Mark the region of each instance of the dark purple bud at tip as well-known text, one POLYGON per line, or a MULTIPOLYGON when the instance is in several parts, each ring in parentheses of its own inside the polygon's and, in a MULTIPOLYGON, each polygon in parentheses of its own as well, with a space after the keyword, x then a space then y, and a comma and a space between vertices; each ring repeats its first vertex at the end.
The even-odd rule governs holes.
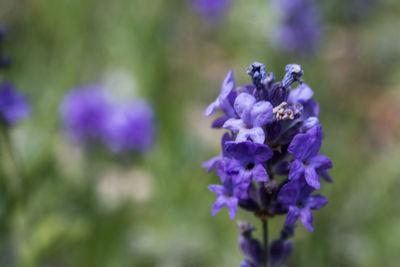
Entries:
POLYGON ((302 80, 300 78, 304 73, 300 65, 296 64, 289 64, 285 67, 286 73, 282 81, 282 86, 285 87, 289 86, 295 82, 298 81, 298 82, 302 82, 302 80))
POLYGON ((264 64, 258 62, 254 62, 247 68, 247 72, 252 78, 253 83, 257 89, 264 89, 264 85, 263 83, 266 77, 266 69, 264 64))

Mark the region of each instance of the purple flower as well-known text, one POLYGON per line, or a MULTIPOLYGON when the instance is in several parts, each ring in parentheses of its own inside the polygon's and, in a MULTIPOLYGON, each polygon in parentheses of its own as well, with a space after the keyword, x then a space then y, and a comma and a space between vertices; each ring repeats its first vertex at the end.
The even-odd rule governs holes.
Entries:
POLYGON ((281 18, 281 23, 277 30, 274 42, 277 48, 294 53, 308 53, 313 51, 316 47, 318 39, 320 35, 320 21, 317 8, 313 0, 280 0, 275 1, 281 18))
POLYGON ((279 193, 278 197, 278 201, 283 204, 288 206, 289 209, 285 224, 287 225, 291 225, 295 223, 299 217, 304 225, 308 230, 313 231, 313 225, 312 227, 313 218, 311 210, 316 210, 320 209, 325 206, 328 202, 326 198, 318 194, 310 196, 314 189, 305 183, 303 179, 298 179, 298 180, 290 182, 283 186, 279 193))
POLYGON ((255 181, 262 182, 268 181, 268 174, 263 165, 263 163, 270 159, 272 157, 273 153, 267 145, 254 143, 252 142, 247 141, 239 143, 231 142, 226 142, 226 149, 227 153, 234 158, 226 163, 226 171, 230 173, 237 173, 237 179, 242 182, 249 184, 251 181, 252 176, 255 181))
POLYGON ((291 163, 289 175, 289 180, 297 180, 304 176, 307 183, 315 189, 319 189, 320 187, 318 172, 331 168, 332 168, 332 164, 330 160, 327 156, 322 155, 318 155, 322 142, 322 127, 318 125, 309 130, 307 133, 302 134, 297 134, 293 139, 287 151, 296 159, 291 163))
POLYGON ((127 105, 119 105, 113 108, 109 117, 106 123, 105 141, 111 151, 116 152, 126 152, 134 150, 142 151, 150 147, 153 142, 154 136, 154 117, 153 110, 144 102, 138 102, 138 103, 127 105))
POLYGON ((0 85, 0 120, 4 121, 7 125, 14 125, 20 120, 30 115, 30 108, 26 99, 25 96, 15 90, 14 86, 10 83, 6 82, 2 82, 0 85))
POLYGON ((64 97, 60 109, 62 120, 64 124, 67 135, 75 142, 98 141, 102 139, 109 119, 111 107, 109 100, 103 90, 98 85, 88 85, 90 86, 82 87, 70 92, 64 97))
POLYGON ((215 120, 212 127, 219 128, 223 125, 225 121, 236 116, 235 113, 234 107, 233 107, 235 99, 237 95, 237 91, 234 91, 235 87, 235 80, 233 71, 231 69, 228 73, 222 84, 222 86, 220 94, 215 101, 210 104, 204 112, 204 116, 208 117, 214 114, 216 109, 219 109, 224 112, 225 115, 215 120))
POLYGON ((255 97, 247 93, 240 93, 237 97, 234 103, 234 108, 236 112, 240 117, 240 119, 231 118, 224 123, 223 128, 228 129, 235 133, 238 133, 236 140, 238 142, 246 141, 250 139, 254 142, 263 144, 265 140, 265 133, 262 127, 267 124, 272 122, 274 119, 273 108, 271 104, 267 101, 257 101, 255 97))
POLYGON ((237 181, 234 177, 226 173, 223 168, 217 167, 217 175, 221 178, 222 185, 209 185, 208 189, 217 195, 217 198, 212 207, 212 215, 215 216, 219 212, 222 207, 226 206, 229 211, 229 216, 231 220, 236 216, 238 203, 240 198, 247 198, 247 189, 248 185, 237 181))
POLYGON ((228 9, 231 2, 231 0, 189 0, 191 5, 194 10, 208 22, 214 23, 218 21, 223 17, 225 12, 227 12, 228 9))

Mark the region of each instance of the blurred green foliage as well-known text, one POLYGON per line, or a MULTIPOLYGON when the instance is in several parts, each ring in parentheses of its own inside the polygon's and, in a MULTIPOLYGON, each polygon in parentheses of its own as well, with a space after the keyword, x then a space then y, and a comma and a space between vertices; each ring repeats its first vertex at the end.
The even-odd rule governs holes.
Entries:
MULTIPOLYGON (((305 79, 315 92, 315 98, 321 103, 321 119, 326 139, 321 152, 330 156, 334 164, 331 174, 335 182, 322 188, 331 203, 315 215, 315 233, 310 233, 299 227, 295 239, 295 251, 289 262, 290 266, 400 266, 400 196, 397 191, 400 185, 400 123, 398 117, 400 110, 400 39, 398 34, 400 3, 394 0, 375 1, 371 11, 355 21, 346 0, 319 2, 325 27, 319 51, 307 57, 286 54, 273 48, 268 41, 278 20, 268 0, 234 1, 225 20, 216 25, 206 24, 188 8, 185 1, 101 0, 44 0, 20 1, 0 0, 0 22, 9 28, 6 50, 14 59, 12 68, 1 77, 12 81, 28 95, 33 108, 33 115, 10 131, 10 142, 2 138, 0 157, 0 266, 88 267, 147 266, 238 266, 242 256, 238 250, 236 224, 229 220, 225 210, 212 219, 210 209, 215 196, 207 190, 207 184, 217 182, 215 175, 206 175, 200 163, 218 153, 220 132, 209 129, 210 120, 202 117, 203 109, 217 96, 224 74, 232 68, 240 85, 250 81, 244 70, 254 60, 265 62, 268 69, 282 76, 285 64, 295 62, 301 64, 305 72, 305 79), (76 86, 94 82, 102 84, 111 72, 130 76, 139 96, 149 99, 157 114, 157 142, 153 150, 143 155, 129 158, 113 157, 101 151, 87 151, 69 144, 63 134, 58 111, 63 94, 76 86)), ((284 220, 279 218, 271 224, 271 236, 276 237, 284 220)), ((250 214, 239 212, 238 218, 247 218, 260 228, 250 214)))

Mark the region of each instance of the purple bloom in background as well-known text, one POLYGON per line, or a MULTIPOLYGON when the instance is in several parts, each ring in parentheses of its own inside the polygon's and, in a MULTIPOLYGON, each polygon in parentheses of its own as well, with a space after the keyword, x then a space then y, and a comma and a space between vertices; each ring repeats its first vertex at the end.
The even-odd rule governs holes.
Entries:
POLYGON ((313 0, 277 0, 275 2, 281 18, 281 22, 277 30, 274 42, 277 48, 294 53, 308 53, 313 51, 316 47, 318 39, 320 35, 320 20, 318 14, 318 10, 313 0))
POLYGON ((105 141, 111 151, 118 152, 125 152, 135 150, 142 151, 150 147, 153 142, 154 136, 154 116, 153 111, 148 104, 142 101, 134 104, 117 106, 113 108, 111 114, 108 119, 105 137, 105 141))
POLYGON ((289 180, 297 180, 304 176, 307 183, 315 189, 319 189, 320 185, 318 172, 331 168, 332 168, 332 164, 330 160, 327 156, 321 155, 317 155, 321 147, 323 134, 322 133, 322 127, 319 125, 314 127, 306 133, 296 135, 290 145, 287 151, 296 159, 291 163, 289 176, 289 180))
POLYGON ((238 133, 236 140, 238 142, 246 141, 249 139, 257 143, 264 143, 265 139, 265 133, 262 127, 268 123, 271 123, 274 119, 273 108, 271 104, 267 101, 261 101, 257 102, 255 97, 247 93, 240 93, 237 97, 234 103, 234 107, 236 112, 240 117, 240 119, 229 119, 224 123, 223 128, 228 129, 235 133, 238 133))
POLYGON ((94 85, 90 85, 70 92, 66 95, 60 107, 61 115, 65 128, 67 134, 71 140, 80 143, 85 142, 89 143, 96 142, 102 142, 113 152, 117 153, 121 152, 142 151, 150 147, 154 138, 154 114, 152 109, 143 101, 138 101, 132 104, 122 103, 114 103, 101 87, 94 85))
POLYGON ((110 117, 111 105, 104 91, 98 85, 90 85, 85 87, 79 88, 68 93, 64 98, 60 108, 61 115, 67 135, 73 142, 85 142, 100 141, 102 138, 106 129, 107 123, 110 117))
POLYGON ((242 182, 249 184, 252 177, 256 181, 260 182, 264 182, 268 181, 268 176, 267 172, 262 164, 272 157, 273 154, 270 148, 266 145, 246 141, 241 143, 229 142, 226 143, 226 152, 234 159, 227 161, 226 168, 227 172, 232 173, 232 172, 237 173, 237 179, 242 182))
POLYGON ((29 116, 30 110, 27 100, 25 96, 15 90, 14 86, 10 83, 6 82, 2 82, 0 85, 0 119, 9 125, 13 125, 19 121, 19 120, 29 116))
POLYGON ((222 185, 209 185, 208 189, 217 195, 217 198, 212 207, 212 215, 215 216, 219 212, 222 207, 226 206, 229 211, 229 216, 231 220, 236 216, 238 203, 239 202, 239 198, 243 198, 247 197, 247 189, 248 185, 244 183, 237 182, 232 176, 227 174, 223 168, 217 168, 217 175, 221 178, 222 185))
POLYGON ((290 182, 283 186, 279 193, 278 200, 281 203, 288 206, 289 210, 286 221, 285 225, 291 225, 295 223, 299 217, 304 225, 308 230, 312 231, 314 230, 312 225, 313 219, 312 215, 311 210, 317 210, 322 208, 329 202, 326 198, 318 194, 310 196, 314 189, 305 183, 304 179, 298 179, 298 180, 290 182))
POLYGON ((222 18, 223 18, 229 7, 231 3, 231 0, 189 0, 190 4, 194 11, 204 18, 207 22, 214 23, 218 22, 222 18))

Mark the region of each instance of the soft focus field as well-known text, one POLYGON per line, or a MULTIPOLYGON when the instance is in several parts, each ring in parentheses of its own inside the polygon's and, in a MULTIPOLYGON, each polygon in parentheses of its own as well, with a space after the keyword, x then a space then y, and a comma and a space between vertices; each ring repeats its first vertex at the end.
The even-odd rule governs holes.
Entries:
MULTIPOLYGON (((234 69, 238 84, 250 83, 245 68, 254 61, 262 62, 281 79, 286 63, 300 63, 305 72, 304 79, 313 89, 321 107, 320 119, 326 133, 322 153, 330 156, 334 165, 331 173, 334 183, 323 187, 322 192, 330 201, 326 208, 315 213, 315 233, 310 233, 299 225, 295 240, 295 249, 288 266, 334 266, 393 267, 400 266, 400 99, 400 2, 393 0, 372 1, 372 7, 360 15, 346 1, 318 1, 324 25, 318 51, 308 56, 285 53, 273 47, 269 39, 278 22, 269 0, 234 1, 224 20, 214 25, 207 24, 188 7, 185 1, 139 0, 56 0, 0 0, 0 22, 10 30, 5 49, 13 58, 13 67, 1 77, 13 81, 19 89, 27 94, 32 106, 32 115, 12 129, 11 136, 19 168, 24 178, 24 198, 17 201, 12 211, 4 209, 2 194, 6 193, 0 187, 0 266, 89 267, 152 266, 167 267, 190 266, 238 267, 242 258, 237 243, 238 234, 236 223, 229 220, 225 209, 215 217, 211 217, 211 206, 216 197, 206 189, 208 184, 218 182, 215 174, 207 175, 200 163, 219 153, 219 139, 223 132, 210 129, 211 119, 202 116, 204 110, 219 92, 222 80, 230 69, 234 69), (87 151, 70 144, 63 133, 59 113, 59 106, 65 93, 74 87, 96 82, 125 97, 145 97, 155 110, 157 125, 156 143, 148 153, 129 157, 113 156, 103 151, 87 151)), ((2 143, 0 157, 1 174, 6 180, 14 165, 2 143)), ((270 231, 272 237, 277 237, 284 218, 273 221, 270 231)), ((249 215, 239 211, 237 219, 250 219, 259 230, 261 225, 249 215)))

